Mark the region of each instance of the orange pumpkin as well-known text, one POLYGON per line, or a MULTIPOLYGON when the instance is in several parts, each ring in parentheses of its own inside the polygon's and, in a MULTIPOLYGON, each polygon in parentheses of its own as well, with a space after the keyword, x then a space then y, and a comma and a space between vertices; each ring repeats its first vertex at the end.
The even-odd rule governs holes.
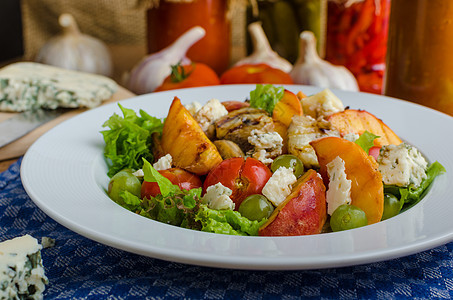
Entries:
POLYGON ((220 80, 221 84, 289 84, 294 84, 289 74, 279 69, 274 68, 266 64, 242 64, 244 65, 235 66, 231 68, 225 72, 221 75, 220 80))

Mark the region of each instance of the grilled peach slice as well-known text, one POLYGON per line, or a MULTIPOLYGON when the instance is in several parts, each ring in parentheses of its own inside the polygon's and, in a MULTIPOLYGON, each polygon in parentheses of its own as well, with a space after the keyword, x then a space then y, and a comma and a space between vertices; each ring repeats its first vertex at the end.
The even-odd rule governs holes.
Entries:
POLYGON ((368 224, 372 224, 380 221, 382 216, 384 204, 384 199, 382 177, 378 169, 378 165, 373 157, 369 156, 360 146, 355 143, 339 137, 325 137, 311 142, 310 144, 315 150, 320 166, 320 172, 327 187, 328 181, 327 169, 326 165, 338 156, 345 162, 345 171, 347 179, 351 180, 351 204, 361 208, 365 213, 368 219, 368 224))
POLYGON ((182 105, 179 99, 175 97, 172 103, 167 117, 164 123, 161 141, 161 147, 164 153, 168 153, 172 156, 174 165, 196 174, 201 175, 207 174, 209 171, 220 163, 222 159, 215 145, 209 139, 187 109, 182 105))
POLYGON ((272 116, 275 131, 279 133, 282 138, 283 138, 284 152, 286 152, 287 146, 287 130, 289 126, 294 115, 303 115, 302 106, 297 96, 293 93, 285 89, 284 93, 283 98, 275 105, 272 116))
POLYGON ((376 147, 380 147, 383 145, 395 144, 396 145, 400 144, 402 141, 387 125, 375 116, 367 111, 361 110, 348 109, 331 115, 327 118, 333 127, 337 129, 340 133, 343 136, 349 133, 355 133, 361 135, 365 130, 381 137, 374 141, 376 147))
POLYGON ((292 192, 274 211, 267 221, 262 226, 259 230, 259 236, 292 236, 318 234, 320 233, 327 218, 325 194, 325 186, 322 180, 314 170, 310 169, 296 182, 292 192))

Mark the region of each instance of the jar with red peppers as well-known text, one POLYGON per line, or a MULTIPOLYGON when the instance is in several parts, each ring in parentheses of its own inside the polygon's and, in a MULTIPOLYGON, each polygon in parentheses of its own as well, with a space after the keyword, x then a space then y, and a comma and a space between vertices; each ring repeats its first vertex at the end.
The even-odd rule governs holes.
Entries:
POLYGON ((334 64, 342 65, 348 68, 356 77, 361 91, 379 94, 382 94, 383 79, 385 71, 385 66, 387 47, 388 29, 390 10, 390 0, 329 0, 328 5, 327 38, 326 36, 326 59, 334 64))

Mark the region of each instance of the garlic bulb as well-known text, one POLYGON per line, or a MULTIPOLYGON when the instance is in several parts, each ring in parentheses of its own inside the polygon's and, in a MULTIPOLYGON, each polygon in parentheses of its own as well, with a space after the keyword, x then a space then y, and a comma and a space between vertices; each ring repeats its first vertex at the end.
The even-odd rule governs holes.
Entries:
POLYGON ((205 35, 206 31, 201 26, 195 26, 179 37, 174 43, 158 52, 149 55, 145 57, 131 70, 130 74, 125 74, 123 81, 124 86, 136 94, 142 94, 152 92, 161 85, 166 77, 171 74, 171 66, 181 62, 181 64, 186 64, 191 62, 186 56, 188 49, 205 35))
POLYGON ((295 84, 299 84, 312 85, 327 88, 331 88, 355 91, 359 90, 356 78, 354 76, 348 69, 343 66, 334 65, 320 58, 316 49, 316 38, 312 31, 305 31, 300 34, 299 56, 290 74, 295 84))
POLYGON ((254 50, 252 54, 238 61, 234 66, 245 64, 257 64, 264 63, 274 68, 276 68, 288 73, 293 67, 291 63, 285 59, 279 56, 271 47, 260 22, 256 22, 249 24, 248 29, 251 36, 252 41, 254 50))
POLYGON ((56 36, 52 38, 41 47, 35 60, 34 61, 67 69, 110 76, 112 75, 112 61, 109 51, 104 43, 100 40, 91 36, 81 33, 72 15, 68 14, 62 14, 59 18, 59 24, 62 29, 62 34, 56 36))

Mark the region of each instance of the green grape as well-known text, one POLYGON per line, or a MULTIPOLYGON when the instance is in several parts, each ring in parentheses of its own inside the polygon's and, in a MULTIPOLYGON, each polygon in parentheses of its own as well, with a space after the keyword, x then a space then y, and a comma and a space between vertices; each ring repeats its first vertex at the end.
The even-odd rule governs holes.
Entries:
POLYGON ((111 179, 108 186, 108 194, 111 199, 118 203, 121 202, 120 196, 119 196, 122 191, 127 191, 139 197, 140 197, 141 193, 141 184, 138 178, 132 174, 130 170, 122 170, 114 175, 111 179))
POLYGON ((273 161, 271 167, 272 172, 274 172, 280 167, 284 167, 293 169, 294 174, 298 179, 304 172, 304 167, 302 161, 297 157, 293 155, 287 154, 279 156, 273 161))
POLYGON ((247 218, 252 221, 255 220, 260 221, 264 218, 268 218, 272 213, 274 209, 273 205, 269 201, 265 196, 259 194, 255 194, 250 196, 243 200, 238 210, 242 216, 247 218))
POLYGON ((386 193, 385 195, 384 193, 384 209, 383 213, 382 218, 381 220, 385 220, 397 215, 398 215, 402 207, 402 204, 400 200, 395 196, 391 194, 386 193))
POLYGON ((365 212, 359 208, 353 205, 343 204, 336 209, 331 216, 330 221, 330 226, 333 231, 339 231, 351 229, 361 227, 367 225, 368 221, 365 212))

